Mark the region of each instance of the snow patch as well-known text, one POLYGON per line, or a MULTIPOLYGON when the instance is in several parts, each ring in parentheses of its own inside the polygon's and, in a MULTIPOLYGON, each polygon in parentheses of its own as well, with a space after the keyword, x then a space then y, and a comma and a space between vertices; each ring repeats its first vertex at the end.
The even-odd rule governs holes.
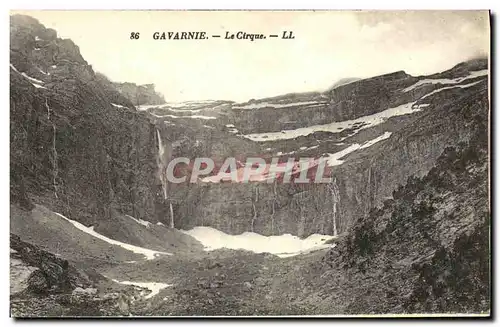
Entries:
MULTIPOLYGON (((437 93, 450 89, 457 88, 457 87, 462 88, 467 88, 475 85, 483 81, 477 81, 475 82, 463 85, 459 85, 444 87, 433 91, 428 94, 427 94, 420 99, 423 99, 437 93)), ((421 104, 420 106, 422 106, 421 104)))
POLYGON ((171 108, 169 107, 165 109, 167 109, 171 111, 177 112, 192 113, 196 113, 202 111, 202 109, 193 109, 187 108, 181 109, 171 108))
POLYGON ((44 82, 42 81, 29 76, 25 73, 24 72, 20 72, 11 64, 10 63, 10 67, 16 72, 20 74, 24 77, 28 79, 32 85, 33 85, 37 88, 42 88, 46 89, 46 88, 39 84, 44 84, 44 82))
POLYGON ((135 218, 129 215, 125 215, 128 217, 133 220, 139 224, 140 224, 148 228, 149 228, 151 223, 147 221, 140 219, 135 218))
POLYGON ((199 101, 173 102, 167 102, 162 104, 152 105, 143 105, 137 106, 137 110, 146 110, 152 108, 163 108, 168 109, 173 111, 182 112, 188 111, 193 112, 198 112, 202 110, 207 110, 211 108, 197 108, 201 106, 206 106, 210 104, 219 101, 217 100, 201 100, 199 101), (176 109, 180 107, 182 109, 176 109))
POLYGON ((174 108, 185 108, 185 110, 189 110, 188 108, 202 105, 206 105, 217 102, 217 100, 192 100, 194 101, 176 102, 168 102, 163 105, 174 108))
POLYGON ((42 74, 46 75, 50 75, 50 73, 48 73, 39 68, 38 69, 42 74))
POLYGON ((335 166, 340 165, 344 163, 344 161, 340 160, 339 159, 347 155, 348 154, 357 150, 361 147, 359 144, 353 144, 348 147, 338 152, 331 154, 327 154, 328 156, 328 166, 335 166))
POLYGON ((213 119, 217 119, 216 117, 210 116, 196 115, 184 116, 166 115, 165 115, 166 117, 177 118, 187 118, 200 119, 209 120, 213 119))
POLYGON ((351 145, 348 147, 338 152, 332 154, 328 154, 328 166, 336 166, 340 165, 344 163, 344 161, 340 159, 348 154, 353 152, 359 149, 367 148, 371 146, 376 143, 386 139, 390 137, 392 133, 390 132, 386 132, 378 137, 371 140, 365 142, 361 145, 356 143, 351 145))
POLYGON ((228 124, 226 125, 225 125, 227 129, 228 132, 231 133, 235 134, 239 134, 239 130, 232 124, 228 124))
POLYGON ((125 106, 119 105, 120 104, 111 103, 111 105, 117 108, 127 108, 125 106))
POLYGON ((371 140, 367 141, 361 145, 361 149, 369 147, 376 143, 389 138, 392 134, 391 132, 385 132, 385 133, 378 137, 371 140))
POLYGON ((407 92, 412 90, 418 87, 423 85, 434 84, 455 84, 460 83, 465 80, 488 75, 488 70, 482 70, 478 71, 471 71, 468 76, 451 79, 425 79, 421 80, 414 84, 404 89, 403 88, 403 92, 407 92))
POLYGON ((114 240, 96 232, 93 226, 88 227, 76 221, 70 219, 54 211, 55 214, 64 219, 72 224, 77 228, 82 231, 86 233, 102 240, 110 244, 119 246, 125 249, 135 253, 144 255, 147 260, 151 260, 161 255, 173 255, 170 253, 152 250, 114 240))
POLYGON ((233 109, 240 109, 247 110, 254 109, 269 108, 273 108, 277 109, 280 108, 284 108, 300 106, 321 105, 327 104, 326 102, 322 102, 318 103, 317 101, 307 101, 303 102, 289 103, 284 104, 274 103, 264 102, 251 104, 240 106, 233 106, 233 109))
POLYGON ((31 81, 31 82, 40 84, 44 84, 44 82, 40 80, 34 78, 27 75, 27 74, 23 72, 20 74, 31 81))
POLYGON ((246 232, 239 235, 230 235, 216 229, 209 227, 200 226, 187 231, 181 231, 197 239, 205 247, 204 251, 211 251, 224 248, 231 249, 238 249, 251 251, 255 253, 271 253, 281 257, 285 257, 294 256, 316 250, 333 247, 329 244, 324 244, 325 242, 334 238, 334 236, 328 235, 313 234, 304 239, 289 234, 285 234, 278 236, 265 236, 251 232, 246 232))
POLYGON ((160 104, 162 105, 140 105, 136 106, 136 109, 139 110, 144 111, 142 110, 147 110, 153 108, 161 108, 165 107, 165 104, 160 104))
POLYGON ((216 117, 210 116, 197 115, 179 116, 169 114, 163 115, 159 115, 152 113, 150 114, 158 118, 160 118, 167 117, 177 119, 187 118, 200 119, 209 120, 213 119, 217 119, 216 117))
POLYGON ((37 88, 47 89, 47 88, 41 85, 33 83, 30 83, 37 88))
POLYGON ((138 282, 124 281, 120 281, 113 279, 114 282, 126 285, 130 285, 148 289, 152 292, 146 296, 145 295, 145 299, 148 299, 153 297, 159 293, 164 288, 172 286, 172 284, 161 283, 155 282, 138 282))

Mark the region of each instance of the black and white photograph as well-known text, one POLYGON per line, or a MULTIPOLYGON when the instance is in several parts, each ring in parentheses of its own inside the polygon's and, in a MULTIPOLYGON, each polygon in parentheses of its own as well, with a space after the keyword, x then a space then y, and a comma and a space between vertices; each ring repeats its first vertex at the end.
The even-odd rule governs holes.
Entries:
POLYGON ((10 10, 9 70, 10 200, 9 212, 10 252, 10 318, 189 317, 491 317, 491 115, 490 11, 482 10, 10 10))

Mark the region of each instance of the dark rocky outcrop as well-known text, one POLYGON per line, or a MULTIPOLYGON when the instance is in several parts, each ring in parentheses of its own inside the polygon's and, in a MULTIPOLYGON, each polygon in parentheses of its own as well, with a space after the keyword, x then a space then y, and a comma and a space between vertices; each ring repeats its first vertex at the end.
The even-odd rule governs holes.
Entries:
POLYGON ((490 251, 489 242, 491 213, 488 201, 488 138, 486 122, 478 122, 477 128, 468 142, 461 143, 454 147, 447 147, 428 174, 422 177, 410 177, 405 185, 394 191, 393 199, 385 201, 381 208, 371 210, 369 215, 361 216, 346 235, 324 260, 332 267, 342 272, 341 283, 332 282, 343 289, 348 289, 351 296, 346 295, 343 300, 347 302, 346 313, 359 314, 368 312, 377 313, 482 313, 490 311, 490 251))
POLYGON ((155 91, 155 85, 153 84, 138 85, 133 83, 128 82, 122 83, 115 82, 113 85, 118 91, 121 94, 132 102, 135 106, 148 104, 152 105, 165 103, 165 99, 162 95, 155 91))
POLYGON ((77 287, 90 287, 92 284, 88 277, 82 275, 73 267, 69 265, 68 261, 60 258, 33 245, 22 241, 17 235, 11 234, 10 239, 11 257, 22 261, 26 266, 38 268, 30 274, 27 281, 28 291, 38 294, 45 294, 66 293, 70 292, 77 287))
POLYGON ((82 270, 77 268, 67 261, 32 244, 22 241, 18 235, 10 234, 10 282, 11 286, 10 303, 10 313, 14 318, 77 316, 128 316, 130 312, 130 304, 138 295, 138 291, 129 288, 125 288, 112 282, 92 269, 82 270))

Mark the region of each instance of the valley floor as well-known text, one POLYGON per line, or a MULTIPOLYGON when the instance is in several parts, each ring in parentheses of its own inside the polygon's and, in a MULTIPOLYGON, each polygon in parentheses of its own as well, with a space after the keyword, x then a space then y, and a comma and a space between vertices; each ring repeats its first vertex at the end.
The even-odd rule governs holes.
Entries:
MULTIPOLYGON (((14 234, 22 235, 22 243, 15 242, 17 249, 11 249, 11 314, 16 317, 35 316, 60 316, 131 315, 135 316, 284 315, 332 314, 331 308, 319 308, 318 303, 332 294, 324 289, 324 279, 332 277, 330 269, 321 263, 321 259, 333 244, 316 245, 312 236, 306 249, 300 254, 280 255, 225 248, 204 251, 203 246, 184 232, 168 229, 163 226, 142 224, 137 220, 124 226, 134 229, 136 233, 150 233, 149 240, 153 244, 155 229, 164 229, 177 234, 172 244, 165 244, 162 248, 148 243, 154 250, 130 245, 104 237, 92 228, 82 226, 42 206, 36 206, 32 211, 26 211, 11 206, 11 215, 17 216, 12 221, 11 229, 14 234), (49 268, 51 260, 67 260, 88 283, 76 282, 76 290, 41 290, 33 290, 33 279, 30 274, 38 269, 49 275, 56 269, 49 268), (33 260, 25 249, 36 244, 36 250, 55 254, 55 259, 33 260)), ((297 251, 304 246, 297 237, 274 237, 268 238, 251 233, 237 237, 220 233, 218 240, 237 239, 238 245, 225 245, 229 247, 248 247, 257 252, 265 251, 266 244, 270 252, 276 251, 278 243, 286 243, 297 251), (261 241, 260 245, 251 245, 252 241, 261 241)), ((335 241, 325 236, 316 235, 317 241, 335 241)))

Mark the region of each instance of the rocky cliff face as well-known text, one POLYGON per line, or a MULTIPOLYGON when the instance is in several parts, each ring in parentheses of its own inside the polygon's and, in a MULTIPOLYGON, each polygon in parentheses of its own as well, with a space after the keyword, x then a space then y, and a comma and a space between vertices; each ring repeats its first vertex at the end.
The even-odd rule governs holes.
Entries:
POLYGON ((392 199, 388 200, 378 209, 372 210, 369 215, 359 217, 351 230, 325 258, 325 262, 344 276, 331 282, 340 288, 347 289, 354 296, 344 298, 345 312, 359 314, 367 312, 378 313, 470 313, 489 312, 490 258, 489 250, 490 216, 488 197, 488 143, 487 122, 481 119, 474 119, 477 128, 468 141, 446 149, 436 162, 435 166, 424 177, 410 177, 405 184, 396 190, 392 199))
MULTIPOLYGON (((392 197, 392 192, 410 176, 423 176, 430 170, 445 148, 468 140, 478 127, 473 121, 480 119, 487 121, 489 104, 487 75, 473 75, 488 68, 485 60, 474 60, 457 66, 445 72, 430 76, 413 77, 401 72, 355 82, 336 88, 329 96, 331 100, 322 110, 329 113, 328 122, 352 120, 352 127, 340 131, 312 132, 306 136, 299 135, 289 139, 281 139, 280 135, 287 133, 290 129, 279 132, 283 125, 272 127, 278 136, 268 134, 269 138, 255 141, 252 150, 240 143, 242 151, 247 150, 244 156, 258 154, 263 157, 279 154, 282 158, 302 156, 319 157, 332 152, 343 151, 351 146, 371 140, 388 132, 392 133, 389 138, 364 149, 342 156, 343 163, 332 167, 332 174, 340 194, 335 198, 332 194, 333 185, 297 185, 254 183, 244 185, 233 183, 175 186, 179 199, 175 206, 176 225, 186 229, 201 225, 212 226, 226 232, 238 234, 249 230, 268 235, 286 233, 302 236, 307 236, 313 233, 332 234, 335 225, 340 233, 346 231, 358 217, 367 215, 372 208, 379 206, 387 199, 392 197), (404 115, 388 117, 381 124, 364 127, 370 116, 407 103, 418 110, 413 110, 404 115), (334 205, 337 212, 333 218, 334 205)), ((269 119, 268 112, 272 112, 277 118, 300 114, 300 123, 306 125, 318 111, 308 105, 302 97, 294 96, 260 100, 244 104, 248 109, 237 109, 243 106, 235 104, 228 115, 220 115, 218 119, 224 123, 242 119, 233 125, 239 134, 226 133, 228 139, 246 139, 242 130, 251 130, 252 120, 279 125, 276 119, 269 119), (259 108, 256 103, 267 103, 267 108, 259 108), (244 126, 246 119, 250 119, 250 125, 244 126)), ((311 100, 319 94, 304 94, 311 100)), ((200 151, 199 155, 210 156, 211 152, 200 151)), ((226 151, 227 156, 234 155, 226 151)))
POLYGON ((138 85, 130 82, 120 83, 115 82, 113 85, 118 91, 121 94, 132 102, 135 106, 144 105, 162 104, 166 102, 162 95, 155 91, 155 86, 152 84, 138 85))
POLYGON ((161 216, 163 199, 157 170, 158 140, 155 126, 146 114, 138 113, 130 101, 104 82, 82 57, 77 46, 72 41, 58 38, 54 30, 47 29, 32 17, 16 15, 11 17, 10 120, 10 131, 11 201, 29 209, 31 202, 44 204, 86 224, 94 224, 113 217, 115 211, 126 213, 138 218, 155 221, 161 216))
POLYGON ((410 94, 399 91, 415 83, 418 79, 401 71, 367 79, 355 81, 334 88, 324 93, 314 93, 302 95, 298 94, 283 98, 276 98, 264 99, 232 107, 234 111, 233 122, 243 133, 258 133, 283 130, 339 121, 349 120, 368 115, 409 102, 414 97, 410 94))

